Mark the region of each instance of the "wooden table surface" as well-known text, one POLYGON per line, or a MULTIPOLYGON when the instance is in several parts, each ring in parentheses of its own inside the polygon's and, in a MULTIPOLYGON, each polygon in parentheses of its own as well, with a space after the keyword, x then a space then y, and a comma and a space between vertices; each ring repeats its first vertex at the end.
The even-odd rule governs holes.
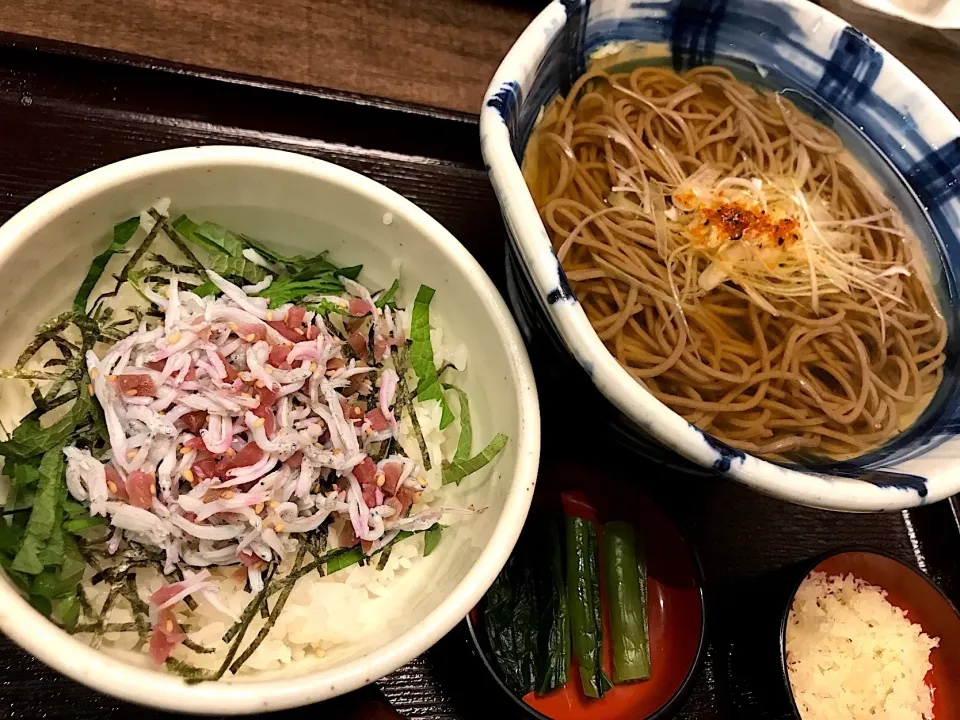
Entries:
MULTIPOLYGON (((131 53, 160 59, 433 106, 476 114, 489 79, 519 33, 546 3, 542 0, 205 0, 0 0, 0 30, 131 53)), ((960 59, 960 30, 946 33, 887 17, 855 5, 851 0, 822 0, 820 4, 840 15, 893 52, 931 86, 956 113, 960 105, 960 83, 950 81, 960 59)))
MULTIPOLYGON (((317 95, 229 83, 195 76, 148 71, 140 64, 108 68, 72 54, 30 58, 26 42, 6 36, 0 47, 0 221, 66 178, 122 157, 167 147, 215 142, 262 144, 322 157, 375 177, 423 206, 462 240, 498 283, 503 281, 502 234, 497 207, 479 156, 474 116, 496 65, 545 0, 189 0, 0 0, 0 30, 176 62, 453 110, 466 114, 400 112, 388 107, 358 108, 317 95)), ((822 512, 781 504, 740 487, 699 482, 669 491, 661 500, 683 521, 701 552, 714 593, 711 608, 737 613, 727 626, 718 622, 703 673, 680 715, 684 720, 771 720, 761 692, 772 685, 756 671, 756 656, 739 649, 729 629, 756 624, 739 583, 841 545, 869 543, 909 562, 914 557, 955 599, 960 591, 955 552, 955 520, 944 502, 903 515, 855 515, 838 525, 822 512)), ((396 710, 415 720, 508 720, 513 714, 497 705, 497 693, 472 654, 463 624, 430 651, 376 684, 396 710)), ((0 637, 0 719, 5 720, 45 718, 108 720, 173 717, 113 700, 62 677, 0 637)), ((960 84, 954 79, 960 56, 960 36, 908 24, 862 9, 847 0, 823 0, 823 4, 893 51, 942 97, 955 113, 960 113, 960 84)), ((371 720, 370 689, 317 707, 275 716, 371 720)))

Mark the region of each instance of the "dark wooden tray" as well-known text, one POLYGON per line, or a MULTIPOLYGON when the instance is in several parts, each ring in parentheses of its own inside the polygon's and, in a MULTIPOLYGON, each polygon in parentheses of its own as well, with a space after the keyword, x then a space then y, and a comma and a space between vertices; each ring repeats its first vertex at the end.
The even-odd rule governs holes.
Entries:
MULTIPOLYGON (((364 173, 410 198, 441 221, 474 254, 503 291, 504 287, 504 237, 499 210, 480 157, 476 117, 171 65, 0 33, 0 222, 62 182, 101 165, 146 152, 178 146, 223 143, 267 146, 319 157, 364 173)), ((936 580, 956 604, 960 602, 960 529, 956 499, 899 514, 843 515, 787 505, 718 479, 687 477, 605 447, 571 452, 569 424, 550 421, 565 414, 549 409, 562 390, 540 385, 544 408, 544 462, 587 461, 600 456, 639 482, 684 525, 700 552, 707 582, 709 645, 703 671, 677 718, 705 720, 775 720, 779 716, 765 704, 759 659, 739 645, 743 600, 766 576, 782 567, 843 545, 866 545, 889 553, 917 566, 936 580)), ((376 684, 395 710, 408 718, 470 720, 513 716, 474 655, 463 623, 426 654, 376 684)), ((56 673, 0 637, 0 718, 80 718, 173 717, 165 713, 141 709, 94 692, 56 673)), ((369 690, 314 708, 279 713, 275 717, 374 717, 370 706, 357 703, 369 690)))

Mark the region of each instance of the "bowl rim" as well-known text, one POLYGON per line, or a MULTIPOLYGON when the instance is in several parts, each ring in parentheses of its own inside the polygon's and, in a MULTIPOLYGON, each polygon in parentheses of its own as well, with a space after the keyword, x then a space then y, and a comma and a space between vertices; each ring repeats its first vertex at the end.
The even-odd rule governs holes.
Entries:
POLYGON ((141 178, 170 171, 216 167, 259 168, 301 175, 305 182, 322 182, 338 185, 367 198, 409 222, 436 251, 469 278, 469 287, 498 329, 499 338, 515 374, 520 412, 515 464, 508 470, 513 475, 502 512, 488 542, 467 574, 423 621, 381 648, 337 666, 283 678, 264 680, 225 680, 188 685, 177 675, 135 666, 95 649, 64 632, 32 607, 4 577, 0 577, 0 629, 25 650, 58 671, 97 690, 134 703, 194 714, 248 714, 291 708, 327 699, 363 686, 391 672, 418 656, 452 629, 478 601, 505 564, 526 519, 535 486, 540 450, 540 421, 538 397, 530 362, 516 325, 502 297, 478 262, 441 224, 413 202, 366 176, 317 158, 266 148, 217 145, 171 149, 142 155, 106 165, 71 180, 35 200, 0 227, 0 262, 7 262, 18 245, 47 223, 47 219, 82 201, 141 178))
POLYGON ((798 590, 809 574, 818 566, 827 560, 842 555, 853 553, 867 554, 881 557, 894 562, 924 580, 940 597, 959 619, 960 611, 939 585, 931 578, 917 568, 885 551, 861 545, 852 545, 826 551, 799 564, 803 572, 799 579, 791 583, 788 596, 782 611, 779 631, 780 667, 788 701, 795 720, 802 720, 796 701, 789 675, 786 650, 786 633, 791 609, 798 590))
MULTIPOLYGON (((686 674, 674 693, 658 708, 651 714, 636 718, 638 720, 664 720, 673 714, 687 698, 694 686, 706 661, 708 649, 708 622, 710 617, 707 586, 700 554, 685 525, 648 493, 638 489, 662 513, 678 532, 690 558, 700 603, 700 616, 701 624, 696 653, 686 674)), ((549 716, 545 715, 527 704, 510 689, 506 685, 498 673, 484 649, 487 645, 479 638, 474 620, 474 613, 478 612, 486 597, 486 591, 467 615, 465 621, 473 647, 488 673, 502 692, 529 717, 535 720, 554 720, 549 716)), ((574 681, 572 677, 568 682, 574 681)))
MULTIPOLYGON (((647 391, 623 369, 597 336, 579 302, 548 302, 548 296, 567 284, 511 147, 510 133, 501 113, 504 89, 535 73, 548 45, 561 31, 567 19, 568 6, 581 4, 584 0, 553 0, 525 29, 497 68, 484 97, 480 122, 481 149, 508 229, 508 243, 513 239, 549 319, 570 354, 590 376, 595 386, 621 413, 661 443, 701 466, 713 469, 760 492, 784 500, 820 509, 862 512, 890 512, 932 503, 960 492, 960 473, 934 469, 935 475, 927 477, 919 488, 909 483, 879 483, 828 474, 830 470, 806 472, 770 462, 748 453, 730 448, 690 424, 647 391)), ((883 57, 884 67, 890 69, 904 85, 916 89, 927 113, 960 137, 960 121, 912 71, 878 43, 868 40, 883 57)), ((804 0, 774 0, 797 15, 816 18, 829 29, 851 27, 849 23, 824 8, 804 0)))

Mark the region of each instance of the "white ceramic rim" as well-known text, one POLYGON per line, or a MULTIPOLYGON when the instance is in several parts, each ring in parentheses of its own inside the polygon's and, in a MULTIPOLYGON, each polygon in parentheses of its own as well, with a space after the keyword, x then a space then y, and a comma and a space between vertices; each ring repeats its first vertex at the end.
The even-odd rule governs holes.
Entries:
MULTIPOLYGON (((499 66, 488 87, 481 111, 480 131, 482 151, 504 215, 542 300, 559 285, 558 262, 511 147, 509 132, 497 108, 489 103, 505 85, 535 73, 549 43, 562 29, 567 16, 563 0, 554 0, 526 28, 499 66)), ((718 461, 718 454, 701 433, 640 386, 618 363, 600 340, 579 303, 559 302, 545 305, 568 350, 585 369, 604 396, 637 425, 690 460, 709 468, 718 461)), ((823 509, 863 512, 881 512, 905 509, 935 502, 960 492, 960 469, 947 467, 934 469, 927 476, 925 497, 913 488, 874 485, 860 480, 824 475, 812 475, 777 465, 746 453, 743 461, 734 460, 723 474, 773 497, 823 509)), ((927 115, 952 128, 952 136, 960 136, 960 122, 928 87, 888 51, 873 42, 883 56, 884 68, 893 71, 903 84, 918 89, 927 115)), ((798 14, 815 15, 829 27, 847 27, 849 23, 807 0, 775 0, 798 14)))
POLYGON ((540 422, 538 398, 529 359, 509 310, 491 280, 469 252, 437 221, 412 202, 368 177, 321 160, 283 151, 252 147, 208 146, 167 150, 131 158, 91 171, 43 195, 0 227, 0 263, 8 261, 14 245, 44 224, 47 216, 100 193, 103 189, 116 187, 143 176, 175 169, 203 167, 255 166, 297 173, 339 185, 382 204, 415 227, 431 245, 470 278, 471 287, 499 327, 500 337, 514 367, 521 395, 520 436, 515 439, 517 456, 514 477, 492 540, 457 587, 423 622, 373 654, 365 655, 335 668, 281 679, 207 682, 189 686, 176 675, 135 667, 87 645, 64 632, 31 607, 4 578, 0 583, 0 629, 19 645, 56 670, 98 690, 132 702, 175 711, 202 714, 242 714, 266 712, 310 704, 354 690, 389 673, 421 654, 458 624, 476 604, 503 567, 516 542, 528 512, 539 463, 540 422))

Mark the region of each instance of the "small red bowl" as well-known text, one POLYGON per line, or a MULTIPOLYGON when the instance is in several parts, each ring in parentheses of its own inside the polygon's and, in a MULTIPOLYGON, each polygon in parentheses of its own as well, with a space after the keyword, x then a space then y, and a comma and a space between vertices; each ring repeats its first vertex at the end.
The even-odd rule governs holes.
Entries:
MULTIPOLYGON (((543 697, 530 693, 522 698, 512 692, 502 681, 496 662, 492 658, 483 625, 483 600, 468 616, 469 632, 484 664, 499 686, 524 712, 527 717, 542 720, 652 720, 665 717, 678 708, 693 684, 705 655, 706 619, 701 567, 694 550, 677 525, 646 495, 611 474, 593 469, 564 466, 541 471, 532 512, 559 512, 561 492, 573 491, 582 493, 599 521, 620 520, 631 521, 644 536, 648 566, 648 602, 652 675, 650 680, 616 686, 600 699, 586 698, 580 690, 576 673, 571 671, 569 683, 543 697)), ((604 622, 604 668, 611 675, 610 639, 604 622)))
POLYGON ((801 720, 801 716, 795 702, 786 663, 786 631, 789 614, 796 592, 803 580, 812 572, 823 572, 829 575, 851 575, 887 591, 889 602, 906 611, 909 620, 920 625, 927 636, 940 638, 938 646, 931 651, 930 658, 932 668, 925 679, 927 686, 934 688, 934 718, 941 719, 960 718, 960 614, 943 592, 927 577, 915 569, 892 557, 873 551, 852 549, 823 556, 810 563, 790 594, 782 619, 780 631, 781 665, 788 696, 794 717, 801 720))

